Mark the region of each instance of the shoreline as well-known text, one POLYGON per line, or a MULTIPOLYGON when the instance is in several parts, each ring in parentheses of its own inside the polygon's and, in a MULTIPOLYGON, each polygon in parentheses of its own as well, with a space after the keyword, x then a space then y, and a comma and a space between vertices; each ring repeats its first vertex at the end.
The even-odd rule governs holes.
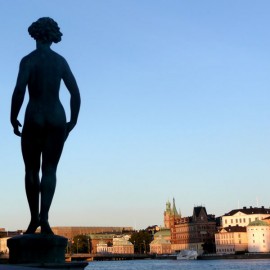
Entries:
POLYGON ((230 259, 270 259, 270 253, 247 253, 243 254, 231 254, 217 255, 213 254, 205 255, 199 255, 197 258, 197 260, 220 260, 225 259, 223 260, 230 259))

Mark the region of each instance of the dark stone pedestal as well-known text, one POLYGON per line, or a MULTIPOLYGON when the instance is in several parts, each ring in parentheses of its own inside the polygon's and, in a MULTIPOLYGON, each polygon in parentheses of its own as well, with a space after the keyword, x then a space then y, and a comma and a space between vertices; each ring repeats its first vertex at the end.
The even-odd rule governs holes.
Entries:
POLYGON ((63 237, 55 235, 35 234, 26 234, 24 235, 16 236, 7 240, 7 244, 9 249, 9 263, 16 264, 31 264, 35 263, 44 264, 50 263, 57 264, 61 264, 65 263, 65 251, 67 244, 67 239, 63 237))

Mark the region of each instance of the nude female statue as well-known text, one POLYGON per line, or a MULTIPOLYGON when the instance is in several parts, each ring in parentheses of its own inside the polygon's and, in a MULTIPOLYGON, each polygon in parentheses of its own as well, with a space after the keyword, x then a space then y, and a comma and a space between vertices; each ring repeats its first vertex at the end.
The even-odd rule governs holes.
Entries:
POLYGON ((33 23, 28 29, 29 33, 36 41, 36 50, 21 59, 17 81, 12 97, 11 112, 11 122, 14 132, 17 136, 21 136, 21 143, 22 153, 25 165, 25 185, 26 193, 31 215, 31 221, 25 233, 28 234, 34 233, 39 226, 41 227, 41 233, 49 234, 53 234, 48 221, 48 215, 56 185, 56 172, 58 163, 67 137, 76 124, 80 107, 80 96, 78 87, 75 79, 65 59, 50 48, 52 42, 60 42, 62 34, 56 22, 52 18, 44 17, 33 23), (70 104, 71 112, 71 120, 67 122, 64 109, 59 99, 60 83, 62 79, 71 96, 70 104), (25 96, 26 88, 28 88, 29 96, 29 102, 26 109, 22 133, 19 129, 21 125, 17 118, 25 96), (42 173, 40 181, 39 175, 40 168, 42 173))

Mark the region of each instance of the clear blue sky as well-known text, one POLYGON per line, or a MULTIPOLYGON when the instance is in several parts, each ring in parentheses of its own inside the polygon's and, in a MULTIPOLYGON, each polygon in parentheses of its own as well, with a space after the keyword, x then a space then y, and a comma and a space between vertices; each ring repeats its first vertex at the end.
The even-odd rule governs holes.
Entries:
MULTIPOLYGON (((11 96, 15 85, 20 59, 35 48, 35 43, 26 30, 31 23, 41 17, 48 16, 57 21, 64 35, 61 42, 51 47, 66 58, 76 78, 81 91, 82 105, 78 124, 68 139, 59 165, 57 187, 50 213, 51 226, 133 226, 138 229, 154 224, 163 225, 163 213, 166 201, 175 197, 177 206, 184 216, 192 215, 193 206, 204 205, 208 212, 218 216, 238 207, 259 205, 270 206, 270 32, 270 1, 228 0, 187 0, 80 0, 76 1, 66 0, 22 0, 10 1, 0 0, 1 36, 0 89, 0 177, 1 181, 0 206, 0 226, 9 230, 26 229, 30 217, 24 189, 24 167, 20 149, 20 139, 13 134, 9 119, 11 96)), ((63 85, 60 95, 69 116, 69 97, 63 85)), ((19 118, 23 122, 24 107, 19 118)))

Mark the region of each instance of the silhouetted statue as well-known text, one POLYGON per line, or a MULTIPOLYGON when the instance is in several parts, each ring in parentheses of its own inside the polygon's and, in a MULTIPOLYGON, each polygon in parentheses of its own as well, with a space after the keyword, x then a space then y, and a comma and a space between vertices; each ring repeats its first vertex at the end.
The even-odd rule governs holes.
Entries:
POLYGON ((28 29, 29 34, 36 40, 36 49, 21 60, 19 70, 17 81, 12 97, 11 112, 11 121, 14 131, 17 136, 21 136, 21 141, 22 153, 25 165, 25 188, 31 214, 31 221, 25 233, 28 234, 34 233, 39 226, 41 227, 41 233, 49 234, 53 234, 48 221, 48 215, 56 185, 56 172, 58 163, 67 137, 76 124, 80 107, 80 96, 78 87, 75 79, 65 59, 50 48, 52 42, 56 43, 60 41, 62 34, 56 22, 52 18, 44 17, 33 23, 28 29), (71 110, 71 117, 70 122, 66 122, 66 117, 64 109, 59 99, 60 82, 62 78, 71 96, 70 106, 71 110), (24 123, 21 133, 19 129, 21 125, 17 118, 23 102, 27 86, 29 94, 29 102, 26 109, 24 123), (42 173, 41 181, 39 177, 40 168, 42 173), (39 197, 41 202, 39 207, 39 197))

